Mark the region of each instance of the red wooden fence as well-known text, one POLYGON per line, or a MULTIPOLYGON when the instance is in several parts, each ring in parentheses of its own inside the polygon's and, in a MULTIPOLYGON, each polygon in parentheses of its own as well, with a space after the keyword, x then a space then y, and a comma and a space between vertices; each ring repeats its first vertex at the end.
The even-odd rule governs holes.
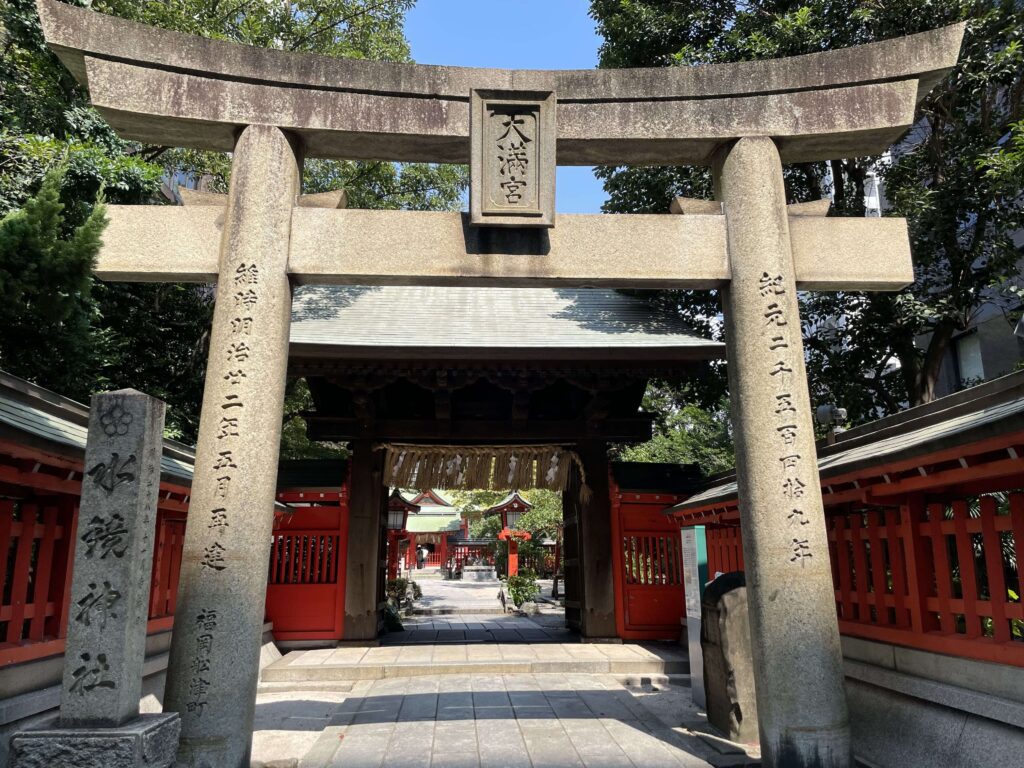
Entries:
MULTIPOLYGON (((30 495, 18 500, 0 500, 0 666, 64 653, 71 590, 71 574, 77 525, 78 501, 76 496, 62 494, 37 497, 30 495)), ((152 576, 148 632, 169 630, 173 622, 184 535, 184 516, 178 511, 159 510, 152 576)))
POLYGON ((927 503, 922 496, 912 497, 898 508, 868 508, 831 518, 829 536, 840 628, 846 634, 995 662, 1024 666, 1024 607, 1020 601, 1024 590, 1020 570, 1024 548, 1024 490, 927 503))
POLYGON ((71 571, 68 564, 73 557, 76 508, 71 497, 51 497, 44 501, 0 500, 0 596, 0 665, 35 657, 28 649, 41 651, 43 655, 62 653, 66 630, 71 571))
POLYGON ((610 478, 613 549, 613 582, 616 604, 616 625, 619 636, 626 639, 678 639, 685 603, 681 542, 678 530, 671 519, 664 514, 664 509, 682 498, 671 494, 620 491, 614 479, 610 478))
POLYGON ((744 569, 744 561, 739 527, 729 527, 707 526, 705 530, 708 562, 708 573, 710 579, 717 573, 727 573, 744 569))
POLYGON ((344 554, 340 550, 340 535, 338 529, 331 530, 304 530, 295 534, 283 533, 276 533, 272 547, 270 571, 268 585, 293 584, 332 584, 337 582, 339 560, 344 560, 344 554))
POLYGON ((469 545, 461 544, 457 544, 450 547, 449 554, 455 563, 456 569, 460 569, 466 561, 471 559, 484 558, 488 564, 494 564, 494 544, 473 544, 469 545))
POLYGON ((157 529, 151 578, 151 592, 149 612, 150 624, 150 632, 159 629, 170 629, 176 605, 177 593, 183 551, 185 528, 185 516, 181 513, 162 511, 158 512, 157 529))
MULTIPOLYGON (((1020 569, 1024 561, 1024 490, 934 501, 919 495, 909 496, 899 507, 860 507, 828 516, 830 554, 839 626, 841 634, 970 658, 1024 667, 1024 583, 1020 569)), ((743 569, 742 548, 739 527, 707 527, 709 573, 743 569)))
MULTIPOLYGON (((344 613, 346 578, 345 569, 349 516, 347 483, 340 493, 322 494, 315 505, 300 499, 290 512, 275 520, 270 556, 265 616, 274 624, 274 637, 279 640, 338 640, 344 637, 344 613)), ((281 493, 278 498, 295 502, 301 493, 281 493)))

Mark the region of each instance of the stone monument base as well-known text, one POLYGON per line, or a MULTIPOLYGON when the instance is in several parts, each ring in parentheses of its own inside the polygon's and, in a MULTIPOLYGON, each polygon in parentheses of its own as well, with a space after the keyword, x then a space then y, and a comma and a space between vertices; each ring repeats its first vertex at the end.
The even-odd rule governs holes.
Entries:
POLYGON ((39 728, 16 733, 11 740, 11 768, 167 768, 175 763, 181 725, 178 713, 145 714, 119 727, 104 728, 100 727, 60 728, 57 716, 39 728))
POLYGON ((463 566, 462 571, 462 581, 484 582, 497 583, 498 580, 494 566, 463 566))

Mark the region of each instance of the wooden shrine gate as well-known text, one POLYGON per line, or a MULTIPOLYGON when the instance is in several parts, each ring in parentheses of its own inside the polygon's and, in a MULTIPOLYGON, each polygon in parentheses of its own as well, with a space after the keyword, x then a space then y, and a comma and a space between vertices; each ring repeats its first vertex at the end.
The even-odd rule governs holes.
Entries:
POLYGON ((278 493, 278 500, 292 506, 291 510, 275 519, 271 549, 266 602, 266 616, 273 624, 273 635, 276 640, 341 640, 344 633, 347 548, 349 517, 349 489, 347 481, 340 491, 331 492, 287 491, 278 493))
POLYGON ((681 543, 678 526, 665 513, 666 508, 685 497, 671 494, 621 491, 613 480, 611 484, 614 578, 617 632, 622 639, 659 639, 678 640, 685 608, 681 543))

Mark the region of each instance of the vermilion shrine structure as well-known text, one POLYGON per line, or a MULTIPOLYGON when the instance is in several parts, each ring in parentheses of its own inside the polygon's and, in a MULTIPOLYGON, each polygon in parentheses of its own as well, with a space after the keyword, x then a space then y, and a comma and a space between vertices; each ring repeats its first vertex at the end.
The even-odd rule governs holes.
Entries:
MULTIPOLYGON (((748 579, 762 751, 767 766, 849 766, 851 759, 841 654, 796 301, 796 290, 893 290, 914 277, 904 220, 825 218, 822 206, 786 206, 782 163, 879 154, 913 124, 916 104, 956 63, 963 27, 797 58, 694 68, 549 72, 479 70, 335 59, 256 49, 152 29, 46 0, 38 1, 47 42, 90 93, 94 106, 121 136, 141 142, 233 152, 229 195, 200 197, 184 208, 113 206, 96 273, 107 280, 217 282, 216 304, 165 702, 182 720, 180 760, 190 765, 242 766, 248 761, 265 593, 266 544, 271 533, 285 380, 293 288, 302 284, 537 287, 717 288, 723 297, 737 451, 739 511, 748 579), (303 196, 300 171, 304 157, 472 163, 471 214, 345 210, 343 194, 303 196), (680 200, 665 215, 555 215, 554 165, 709 165, 715 173, 716 202, 680 200), (195 662, 200 652, 208 671, 198 687, 195 662), (211 604, 217 606, 217 622, 203 621, 211 604)), ((373 554, 366 567, 348 571, 346 612, 375 630, 385 483, 375 441, 439 443, 456 459, 458 445, 496 441, 493 432, 460 431, 442 386, 431 388, 432 415, 410 421, 370 412, 367 379, 365 372, 337 374, 353 408, 324 433, 353 442, 349 547, 373 554)), ((564 473, 572 456, 584 470, 568 480, 567 516, 583 532, 569 558, 578 563, 580 627, 596 634, 613 616, 609 582, 597 580, 602 555, 586 549, 603 538, 609 554, 611 531, 585 500, 610 498, 602 446, 612 435, 616 391, 593 368, 582 378, 591 411, 572 424, 526 420, 526 442, 573 446, 537 469, 536 480, 564 473)), ((508 386, 510 415, 528 412, 538 385, 508 386)))

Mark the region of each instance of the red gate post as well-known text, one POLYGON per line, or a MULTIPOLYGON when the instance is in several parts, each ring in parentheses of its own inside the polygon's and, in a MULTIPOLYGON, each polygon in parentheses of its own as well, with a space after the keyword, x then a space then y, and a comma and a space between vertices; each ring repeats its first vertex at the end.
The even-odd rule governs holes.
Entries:
POLYGON ((398 576, 398 563, 400 532, 396 531, 389 531, 388 540, 388 580, 395 580, 398 576))
POLYGON ((518 541, 514 538, 509 537, 508 546, 508 575, 511 576, 518 575, 518 541))
POLYGON ((528 531, 512 530, 506 527, 498 535, 498 539, 506 541, 508 545, 508 565, 507 576, 513 576, 518 574, 518 545, 519 541, 528 541, 533 537, 528 531))

